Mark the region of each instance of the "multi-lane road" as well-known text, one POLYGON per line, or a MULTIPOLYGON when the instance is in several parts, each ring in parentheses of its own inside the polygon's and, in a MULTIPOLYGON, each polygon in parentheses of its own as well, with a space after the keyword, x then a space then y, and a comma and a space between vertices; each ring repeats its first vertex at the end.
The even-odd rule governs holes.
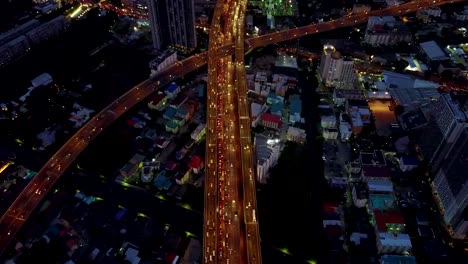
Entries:
POLYGON ((217 52, 221 46, 234 45, 236 51, 241 47, 242 61, 244 56, 243 39, 243 25, 246 0, 226 0, 217 2, 218 6, 215 10, 215 15, 211 27, 209 48, 208 77, 208 90, 214 95, 208 97, 207 103, 211 109, 217 109, 206 117, 210 120, 217 120, 207 125, 209 131, 215 131, 216 134, 206 136, 208 142, 214 142, 216 137, 217 148, 215 152, 206 154, 208 162, 215 164, 212 160, 217 160, 218 167, 207 171, 211 178, 206 180, 205 185, 211 187, 217 183, 216 187, 205 193, 205 201, 213 203, 204 206, 216 209, 215 220, 211 211, 205 211, 205 219, 204 234, 204 252, 208 252, 204 257, 204 263, 244 263, 249 262, 246 253, 246 240, 243 216, 243 185, 241 156, 242 152, 240 148, 238 114, 237 110, 238 104, 237 88, 238 82, 237 67, 230 52, 222 53, 217 52), (217 200, 207 200, 217 194, 217 200), (214 244, 217 250, 212 250, 214 244), (242 24, 242 31, 238 26, 242 24))
POLYGON ((206 152, 205 159, 207 165, 205 169, 205 185, 204 208, 204 225, 203 254, 205 263, 218 263, 218 250, 217 246, 219 234, 218 225, 218 211, 217 207, 218 201, 218 170, 222 170, 223 165, 221 153, 218 153, 218 145, 222 142, 216 137, 220 133, 218 123, 220 122, 218 116, 218 99, 216 85, 218 83, 216 63, 216 55, 212 52, 221 45, 221 38, 219 22, 221 18, 223 2, 217 1, 212 20, 213 26, 210 31, 209 46, 208 67, 210 70, 208 75, 207 96, 207 100, 206 143, 206 152))
MULTIPOLYGON (((235 43, 224 44, 219 40, 215 49, 208 52, 198 54, 181 61, 134 87, 100 112, 89 121, 72 137, 62 147, 43 167, 19 195, 6 212, 0 219, 0 255, 6 249, 8 244, 13 241, 16 234, 63 173, 75 160, 76 158, 101 131, 106 128, 129 109, 150 95, 162 86, 186 74, 203 66, 209 61, 221 54, 228 55, 233 54, 235 47, 235 43)), ((335 20, 260 36, 245 40, 245 46, 246 50, 322 32, 367 22, 367 16, 400 15, 416 11, 418 8, 436 6, 444 4, 465 1, 463 0, 420 0, 362 14, 350 15, 335 20)), ((216 207, 209 207, 211 200, 218 201, 217 190, 219 185, 216 179, 207 180, 205 192, 214 193, 209 199, 205 196, 205 202, 209 206, 205 206, 205 227, 210 225, 217 226, 217 216, 218 212, 216 207)), ((207 132, 207 153, 217 153, 213 156, 213 163, 207 158, 207 174, 216 175, 221 167, 217 167, 222 159, 218 157, 218 131, 209 128, 207 132)), ((250 130, 248 134, 243 128, 251 125, 244 117, 248 115, 248 110, 239 104, 239 122, 240 140, 247 140, 250 136, 250 130)), ((217 106, 222 102, 217 100, 215 105, 207 104, 207 116, 218 116, 213 120, 207 119, 207 127, 218 127, 210 123, 219 121, 217 106)), ((205 242, 204 251, 204 256, 217 255, 218 238, 216 238, 213 247, 208 251, 205 242)), ((244 218, 256 223, 255 211, 244 209, 244 218)), ((242 155, 246 157, 249 153, 253 153, 251 147, 245 143, 242 155)), ((224 72, 218 72, 208 65, 213 76, 222 76, 224 72)), ((248 170, 243 172, 244 177, 253 177, 253 172, 248 170)), ((217 97, 216 92, 209 89, 206 95, 217 97)), ((214 32, 219 29, 215 24, 210 28, 214 32)), ((246 100, 244 95, 239 93, 239 100, 246 100)), ((245 189, 252 187, 244 187, 244 201, 251 198, 246 198, 245 189)), ((219 80, 209 78, 210 83, 216 82, 219 80)), ((241 161, 247 165, 247 158, 241 161)), ((242 166, 245 171, 248 166, 242 166)), ((212 263, 218 263, 215 258, 212 263)), ((243 185, 247 184, 243 178, 243 185)), ((237 89, 242 89, 241 84, 237 89)))

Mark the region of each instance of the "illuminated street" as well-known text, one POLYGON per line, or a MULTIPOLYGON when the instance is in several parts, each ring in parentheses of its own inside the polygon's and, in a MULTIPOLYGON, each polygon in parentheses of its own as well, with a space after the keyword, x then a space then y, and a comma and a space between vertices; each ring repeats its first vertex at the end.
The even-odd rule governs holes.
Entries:
POLYGON ((57 181, 94 138, 123 114, 163 86, 208 63, 208 85, 206 159, 205 197, 204 256, 204 263, 261 263, 259 246, 260 242, 256 212, 255 182, 250 134, 250 121, 246 98, 245 73, 243 58, 244 51, 321 32, 329 31, 343 27, 348 27, 367 22, 368 16, 397 15, 413 12, 421 7, 437 6, 447 3, 458 2, 462 0, 451 0, 415 1, 361 14, 351 15, 335 20, 256 37, 243 41, 243 20, 246 1, 218 1, 211 28, 210 47, 208 52, 197 54, 169 67, 128 91, 92 118, 56 152, 20 194, 0 220, 0 247, 2 252, 15 240, 15 236, 57 181))

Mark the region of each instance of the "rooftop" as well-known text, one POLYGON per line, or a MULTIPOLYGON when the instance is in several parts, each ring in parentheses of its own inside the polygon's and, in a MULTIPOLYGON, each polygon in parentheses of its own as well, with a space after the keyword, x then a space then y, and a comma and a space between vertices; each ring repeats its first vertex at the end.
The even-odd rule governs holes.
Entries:
POLYGON ((393 195, 387 194, 370 194, 369 197, 370 203, 373 209, 380 210, 385 210, 393 208, 395 204, 395 198, 393 195))
POLYGON ((167 58, 177 52, 174 51, 169 49, 167 50, 166 50, 162 53, 157 56, 159 57, 157 57, 150 62, 150 65, 157 65, 161 63, 167 58))
POLYGON ((261 134, 256 134, 255 137, 255 144, 256 158, 261 162, 270 158, 274 151, 279 151, 279 145, 277 144, 269 144, 268 141, 273 139, 261 134))
POLYGON ((302 110, 302 102, 299 95, 291 95, 289 98, 290 105, 290 109, 291 113, 298 113, 300 114, 302 110))
POLYGON ((261 110, 263 106, 260 104, 253 102, 251 105, 251 117, 253 118, 259 116, 257 115, 261 113, 261 110))
POLYGON ((411 130, 422 126, 423 125, 427 123, 427 120, 422 111, 420 108, 416 109, 416 110, 403 113, 400 117, 401 123, 406 130, 411 130))
POLYGON ((361 160, 361 164, 364 166, 385 166, 386 164, 386 162, 382 151, 380 150, 374 150, 374 152, 373 153, 363 152, 360 153, 361 160))
POLYGON ((277 123, 281 123, 281 117, 277 115, 268 113, 263 113, 262 117, 262 121, 272 122, 277 123))
POLYGON ((333 93, 336 98, 354 99, 359 100, 365 100, 364 94, 362 90, 352 89, 334 89, 333 93))
POLYGON ((276 59, 275 63, 275 67, 280 67, 293 68, 297 69, 297 60, 295 57, 286 55, 279 55, 276 59))
POLYGON ((368 195, 368 190, 365 185, 364 183, 354 183, 353 186, 356 192, 356 195, 357 199, 367 199, 368 195))
POLYGON ((328 213, 338 213, 338 207, 339 207, 338 203, 330 202, 324 202, 322 206, 323 212, 328 213))
POLYGON ((408 234, 398 234, 382 233, 378 233, 378 236, 380 240, 381 245, 384 247, 394 246, 397 247, 409 247, 411 248, 412 246, 410 238, 408 234))
POLYGON ((201 157, 199 156, 193 156, 188 165, 190 166, 188 167, 195 168, 200 168, 200 167, 203 163, 203 161, 201 157))
POLYGON ((168 119, 172 119, 176 113, 177 109, 173 108, 174 107, 170 107, 164 112, 163 116, 168 119))
POLYGON ((306 131, 302 129, 290 126, 289 125, 287 133, 293 136, 304 137, 306 136, 306 131))
POLYGON ((271 105, 271 112, 275 113, 277 112, 281 112, 283 110, 284 106, 282 102, 278 102, 271 105))
POLYGON ((391 181, 383 180, 369 179, 367 183, 368 185, 369 191, 374 192, 384 192, 393 193, 394 189, 393 188, 393 184, 391 181))
POLYGON ((379 232, 390 232, 389 228, 390 228, 394 225, 403 225, 405 224, 404 219, 400 211, 392 210, 388 210, 382 211, 378 210, 374 210, 374 217, 376 222, 377 228, 379 232))
POLYGON ((389 177, 389 172, 387 167, 363 167, 362 170, 362 176, 370 178, 385 178, 389 177))
POLYGON ((429 58, 431 60, 443 60, 448 59, 448 58, 444 52, 435 41, 430 41, 426 42, 420 43, 420 47, 429 58))
POLYGON ((179 85, 177 83, 173 82, 164 90, 169 93, 170 93, 174 92, 178 87, 179 89, 179 85))
POLYGON ((414 256, 409 256, 391 255, 383 255, 380 260, 381 262, 381 264, 416 264, 416 260, 414 256))
POLYGON ((167 96, 164 94, 157 94, 153 96, 150 102, 152 105, 156 105, 167 96))

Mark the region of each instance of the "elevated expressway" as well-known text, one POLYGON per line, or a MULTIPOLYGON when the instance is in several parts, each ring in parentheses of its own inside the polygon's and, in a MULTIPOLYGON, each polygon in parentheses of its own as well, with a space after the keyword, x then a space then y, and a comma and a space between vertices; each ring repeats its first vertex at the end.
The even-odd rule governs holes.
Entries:
MULTIPOLYGON (((19 195, 0 219, 0 255, 6 249, 22 226, 38 206, 57 181, 74 162, 77 157, 101 131, 109 126, 123 114, 135 105, 163 86, 178 78, 205 65, 208 59, 208 51, 190 57, 177 63, 134 87, 105 108, 90 120, 69 139, 49 160, 19 195)), ((363 14, 349 15, 336 20, 325 22, 265 35, 245 40, 245 49, 252 49, 321 32, 329 31, 334 29, 352 26, 367 22, 367 16, 402 15, 413 12, 420 8, 437 6, 449 3, 460 2, 465 0, 420 0, 373 11, 363 14)), ((224 45, 220 43, 217 52, 211 51, 210 58, 213 53, 217 55, 229 55, 234 53, 234 43, 224 45)), ((207 153, 216 152, 218 144, 210 141, 218 132, 207 130, 207 153)), ((210 220, 217 218, 216 208, 208 207, 205 211, 205 227, 211 223, 218 224, 210 220)), ((240 118, 248 115, 248 109, 244 109, 244 105, 238 105, 240 127, 247 127, 247 122, 240 118)), ((245 129, 240 129, 240 139, 247 138, 250 132, 245 129)), ((244 219, 248 218, 253 219, 254 211, 244 210, 244 219)), ((211 187, 207 183, 205 192, 214 192, 213 188, 217 188, 217 182, 211 187)), ((246 157, 251 150, 249 145, 245 144, 243 157, 246 157)), ((209 104, 207 108, 208 116, 212 116, 217 108, 211 109, 209 104)), ((217 195, 206 201, 206 207, 212 205, 211 199, 218 200, 217 195)), ((208 169, 210 160, 207 160, 207 172, 213 173, 213 165, 208 169)), ((207 120, 207 126, 216 127, 212 122, 216 122, 216 120, 207 120)), ((216 96, 210 90, 206 93, 210 96, 216 96)), ((245 99, 239 92, 239 99, 245 99)), ((209 254, 204 247, 204 255, 209 254)), ((240 85, 238 91, 244 88, 240 85)), ((211 263, 218 263, 216 259, 211 263)))
MULTIPOLYGON (((208 165, 206 173, 209 177, 205 177, 205 188, 210 191, 205 192, 205 208, 216 208, 216 214, 209 210, 205 211, 205 215, 204 236, 204 263, 257 263, 261 261, 259 245, 258 232, 252 233, 252 237, 256 236, 258 238, 248 240, 257 242, 256 247, 249 246, 245 230, 245 221, 243 221, 244 195, 242 154, 239 133, 238 102, 238 64, 230 53, 218 53, 220 46, 235 46, 235 54, 240 53, 241 61, 243 66, 244 50, 244 31, 244 16, 246 5, 246 0, 218 0, 211 28, 208 55, 208 87, 209 93, 207 103, 210 113, 207 117, 207 128, 210 133, 207 137, 207 149, 211 149, 205 157, 208 165), (255 253, 247 253, 255 249, 255 253), (251 262, 250 256, 254 256, 251 262)), ((253 193, 255 199, 255 187, 253 193)))

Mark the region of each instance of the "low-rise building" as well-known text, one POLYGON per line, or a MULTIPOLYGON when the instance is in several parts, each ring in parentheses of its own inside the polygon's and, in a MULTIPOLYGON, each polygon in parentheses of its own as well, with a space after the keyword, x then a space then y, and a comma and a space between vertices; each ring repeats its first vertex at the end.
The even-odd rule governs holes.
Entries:
POLYGON ((280 152, 280 145, 278 141, 263 135, 257 134, 255 137, 254 141, 256 156, 257 176, 257 180, 261 183, 266 183, 269 177, 269 169, 275 166, 278 160, 280 152))
POLYGON ((197 126, 197 127, 191 134, 191 138, 197 142, 198 142, 202 139, 206 132, 206 125, 202 123, 197 126))
POLYGON ((277 95, 274 93, 270 92, 267 97, 267 104, 269 105, 273 105, 273 104, 281 102, 281 104, 284 100, 285 99, 281 96, 277 95))
POLYGON ((177 83, 173 82, 171 84, 166 87, 165 92, 169 98, 170 99, 176 98, 179 93, 180 93, 181 89, 181 88, 177 83))
POLYGON ((182 185, 188 182, 190 178, 192 171, 192 169, 186 165, 185 165, 177 172, 175 176, 176 182, 177 184, 182 185))
POLYGON ((173 65, 178 61, 177 58, 177 52, 169 49, 162 53, 157 57, 151 61, 150 60, 149 67, 151 71, 151 76, 152 76, 173 65))
POLYGON ((251 115, 252 127, 256 127, 259 122, 260 122, 262 115, 268 108, 265 103, 262 105, 254 102, 252 103, 251 104, 251 115))
POLYGON ((171 141, 171 137, 159 136, 155 141, 156 146, 162 149, 164 149, 168 146, 171 141))
POLYGON ((125 177, 126 178, 131 177, 137 170, 140 164, 145 158, 145 156, 140 154, 135 154, 126 164, 120 171, 121 175, 125 177))
POLYGON ((393 184, 390 180, 386 179, 368 179, 367 183, 367 187, 369 191, 369 192, 376 193, 393 193, 394 191, 393 184))
POLYGON ((163 114, 163 118, 167 120, 170 120, 174 118, 176 113, 177 109, 173 107, 168 107, 170 108, 167 108, 165 112, 163 114))
POLYGON ((378 233, 377 238, 377 249, 379 254, 392 253, 397 253, 401 254, 406 252, 410 252, 412 248, 412 244, 410 238, 408 234, 400 234, 382 233, 378 233))
POLYGON ((174 134, 177 134, 179 130, 179 126, 178 125, 175 121, 171 120, 167 120, 165 123, 165 128, 167 132, 170 132, 174 134))
POLYGON ((300 123, 304 123, 304 119, 301 117, 302 109, 302 102, 299 95, 291 95, 289 98, 290 107, 289 112, 289 123, 293 124, 297 122, 300 123))
POLYGON ((384 254, 386 255, 381 256, 380 261, 381 264, 416 264, 416 258, 413 256, 390 255, 384 254))
POLYGON ((189 167, 192 168, 193 172, 196 174, 197 174, 202 170, 204 165, 203 160, 200 156, 193 156, 189 163, 189 167))
POLYGON ((371 6, 366 4, 354 4, 353 7, 352 12, 353 14, 366 13, 370 11, 371 10, 371 6))
POLYGON ((154 95, 150 101, 148 103, 148 108, 154 110, 162 111, 168 105, 167 102, 168 99, 166 94, 162 93, 157 93, 159 94, 154 95))
POLYGON ((189 120, 191 116, 189 111, 185 108, 183 107, 181 107, 177 109, 175 115, 176 117, 180 117, 182 119, 186 122, 189 120))
POLYGON ((202 258, 203 246, 200 242, 200 241, 193 238, 191 238, 188 246, 180 263, 181 264, 189 264, 196 263, 202 258))
POLYGON ((336 128, 337 126, 337 121, 336 116, 332 115, 330 116, 322 116, 320 117, 321 121, 321 127, 324 128, 336 128))
POLYGON ((336 128, 330 127, 328 128, 323 128, 322 131, 323 138, 326 140, 334 140, 338 138, 338 129, 336 128))
POLYGON ((305 130, 298 128, 290 126, 289 125, 287 132, 287 140, 295 142, 303 144, 306 140, 306 134, 305 130))
POLYGON ((422 54, 426 56, 428 61, 439 61, 448 60, 448 58, 446 54, 445 53, 435 41, 429 41, 421 43, 420 43, 419 47, 422 54))
POLYGON ((334 89, 333 94, 333 100, 334 104, 340 106, 340 105, 344 105, 348 99, 353 100, 366 100, 366 99, 362 90, 352 89, 334 89))
POLYGON ((417 168, 419 164, 419 162, 417 158, 409 156, 401 156, 399 160, 400 169, 405 172, 413 170, 417 168))
POLYGON ((351 174, 360 174, 361 172, 361 164, 359 160, 355 160, 357 161, 351 162, 348 164, 348 169, 351 174))
POLYGON ((263 113, 262 116, 261 121, 263 126, 268 128, 277 129, 281 126, 281 117, 273 114, 267 113, 263 113))
POLYGON ((363 183, 353 183, 355 184, 351 184, 351 195, 352 193, 353 204, 357 207, 362 208, 366 206, 368 199, 368 191, 366 185, 363 183))
POLYGON ((366 181, 370 179, 383 179, 385 180, 390 179, 389 171, 387 167, 377 167, 363 166, 361 173, 361 176, 364 181, 366 181))
POLYGON ((392 16, 370 16, 368 22, 364 38, 364 42, 368 44, 373 46, 388 45, 395 45, 404 42, 408 43, 412 41, 412 35, 406 26, 402 21, 398 21, 392 16))
POLYGON ((425 23, 430 23, 434 17, 440 17, 441 15, 441 11, 440 7, 434 7, 430 8, 417 9, 416 14, 417 19, 421 20, 425 23))
POLYGON ((352 135, 352 129, 351 125, 347 122, 340 122, 339 129, 340 136, 340 140, 343 142, 348 142, 352 135))
POLYGON ((362 120, 361 116, 358 111, 352 111, 349 113, 351 120, 352 133, 356 135, 359 135, 362 131, 364 125, 362 120))

